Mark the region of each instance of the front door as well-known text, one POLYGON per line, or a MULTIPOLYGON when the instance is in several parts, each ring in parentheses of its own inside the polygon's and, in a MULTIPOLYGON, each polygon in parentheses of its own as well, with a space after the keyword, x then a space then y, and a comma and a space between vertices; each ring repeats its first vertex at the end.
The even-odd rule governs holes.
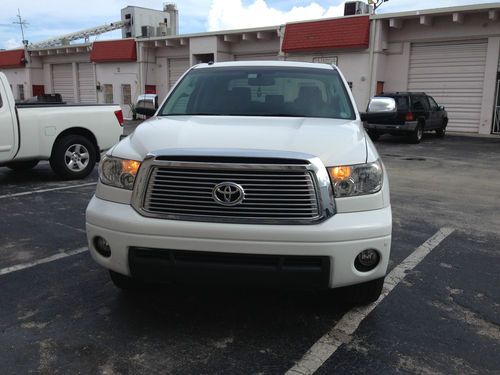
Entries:
POLYGON ((442 112, 439 107, 438 105, 432 97, 428 96, 429 104, 429 124, 431 125, 428 127, 434 129, 441 128, 442 122, 442 112))
POLYGON ((8 99, 5 94, 6 90, 10 90, 10 87, 4 87, 0 80, 0 163, 5 162, 11 159, 17 150, 16 143, 17 140, 15 123, 11 109, 14 103, 9 103, 8 99))

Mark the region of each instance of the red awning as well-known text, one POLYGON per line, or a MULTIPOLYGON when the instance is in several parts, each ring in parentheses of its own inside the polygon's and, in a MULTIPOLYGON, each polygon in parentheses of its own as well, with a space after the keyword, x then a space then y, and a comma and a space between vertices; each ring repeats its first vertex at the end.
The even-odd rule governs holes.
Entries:
POLYGON ((136 49, 136 45, 135 40, 131 39, 125 39, 123 40, 118 40, 95 42, 93 43, 92 50, 90 56, 91 61, 96 62, 109 62, 132 61, 137 61, 136 49))
POLYGON ((286 26, 282 49, 285 52, 297 52, 318 50, 346 49, 357 48, 364 49, 369 47, 369 27, 370 23, 369 16, 357 16, 355 17, 350 17, 327 20, 288 24, 286 26))
POLYGON ((0 68, 13 68, 24 67, 25 63, 24 58, 24 49, 17 49, 19 50, 14 50, 0 51, 0 68))

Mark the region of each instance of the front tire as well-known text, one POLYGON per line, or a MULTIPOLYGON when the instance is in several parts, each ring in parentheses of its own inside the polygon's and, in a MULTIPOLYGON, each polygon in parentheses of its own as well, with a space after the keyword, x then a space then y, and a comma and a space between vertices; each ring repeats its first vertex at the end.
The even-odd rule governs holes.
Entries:
POLYGON ((21 171, 33 169, 34 167, 38 165, 39 161, 40 160, 29 160, 25 161, 18 161, 12 162, 6 165, 9 169, 16 171, 21 171))
POLYGON ((84 136, 73 134, 69 134, 58 140, 54 146, 50 160, 51 169, 60 177, 67 180, 84 178, 89 175, 95 166, 97 158, 97 147, 93 142, 84 136))
POLYGON ((344 291, 345 299, 350 303, 356 305, 366 305, 377 301, 380 296, 382 292, 385 278, 380 278, 371 281, 360 284, 350 286, 346 287, 344 291))
POLYGON ((445 136, 447 123, 449 121, 446 119, 444 119, 441 128, 436 130, 436 133, 439 138, 443 138, 445 136))

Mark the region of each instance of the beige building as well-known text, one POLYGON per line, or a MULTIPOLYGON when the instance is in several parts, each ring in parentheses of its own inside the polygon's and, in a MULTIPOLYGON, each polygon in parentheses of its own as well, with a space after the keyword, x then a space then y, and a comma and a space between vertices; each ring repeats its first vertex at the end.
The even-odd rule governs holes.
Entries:
POLYGON ((130 105, 136 96, 145 92, 156 93, 163 99, 177 79, 191 66, 199 62, 253 60, 293 60, 330 63, 338 65, 349 82, 359 109, 364 110, 370 97, 381 91, 423 91, 431 95, 448 110, 450 119, 448 130, 484 134, 500 134, 500 120, 496 116, 500 103, 499 95, 500 47, 500 3, 488 4, 387 14, 346 16, 332 19, 294 23, 272 27, 182 35, 149 37, 38 49, 0 52, 0 69, 7 74, 16 98, 20 99, 41 93, 61 93, 65 101, 104 103, 111 101, 121 104, 127 118, 131 116, 130 105))

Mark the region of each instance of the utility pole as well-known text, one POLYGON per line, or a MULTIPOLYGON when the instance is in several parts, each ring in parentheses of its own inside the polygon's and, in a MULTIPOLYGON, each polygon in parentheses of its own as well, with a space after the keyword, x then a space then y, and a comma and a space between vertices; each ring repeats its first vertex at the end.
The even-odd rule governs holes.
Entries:
POLYGON ((25 39, 24 31, 24 27, 28 25, 28 24, 29 23, 22 19, 21 14, 19 8, 18 9, 18 13, 17 15, 18 21, 13 22, 13 24, 19 24, 21 29, 22 37, 22 42, 25 47, 29 46, 28 45, 28 40, 25 39))
POLYGON ((389 0, 370 0, 368 1, 369 5, 373 6, 373 12, 375 15, 375 11, 384 3, 388 1, 389 0))

